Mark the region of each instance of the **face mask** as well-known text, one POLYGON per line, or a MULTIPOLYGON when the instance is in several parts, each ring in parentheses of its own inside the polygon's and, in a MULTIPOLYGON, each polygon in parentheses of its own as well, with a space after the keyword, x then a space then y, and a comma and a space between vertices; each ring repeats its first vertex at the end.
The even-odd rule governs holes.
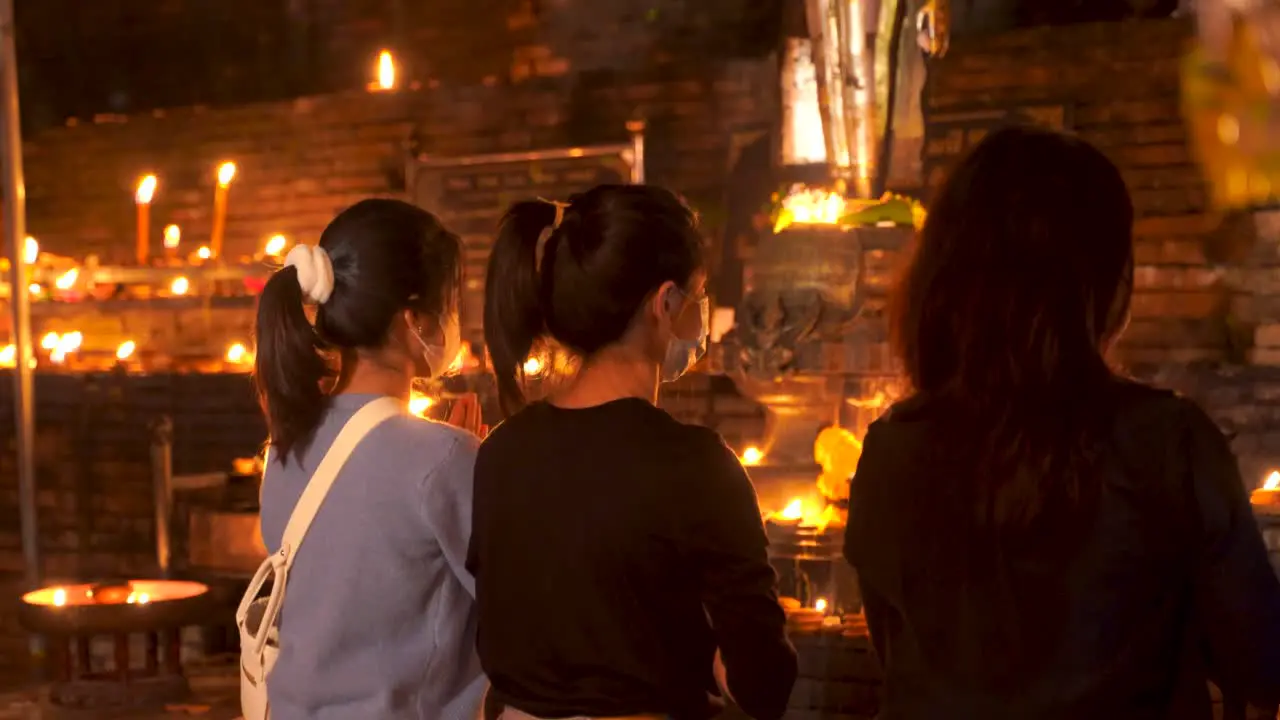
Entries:
POLYGON ((705 295, 699 299, 700 327, 695 339, 686 339, 674 337, 669 341, 661 373, 661 381, 666 382, 676 381, 701 359, 706 354, 709 329, 709 300, 705 295))
POLYGON ((428 378, 435 379, 444 374, 453 364, 461 350, 461 338, 459 318, 455 315, 449 314, 442 321, 443 346, 432 344, 425 341, 416 328, 410 327, 410 331, 423 347, 422 353, 430 372, 428 378))

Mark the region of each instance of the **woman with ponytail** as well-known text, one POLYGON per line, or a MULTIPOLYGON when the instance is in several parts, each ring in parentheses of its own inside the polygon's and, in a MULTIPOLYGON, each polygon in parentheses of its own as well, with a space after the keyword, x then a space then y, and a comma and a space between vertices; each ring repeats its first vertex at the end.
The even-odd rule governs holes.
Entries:
MULTIPOLYGON (((292 558, 279 629, 279 654, 267 680, 271 720, 350 718, 372 719, 475 718, 486 685, 474 653, 473 581, 462 565, 470 530, 471 489, 478 420, 475 402, 460 403, 450 421, 463 429, 402 414, 375 426, 350 452, 305 534, 306 542, 292 558)), ((461 347, 458 313, 461 266, 461 243, 428 212, 395 200, 365 200, 336 216, 315 246, 295 246, 262 291, 257 313, 255 384, 271 432, 261 502, 262 535, 269 551, 284 553, 281 538, 314 472, 352 416, 371 403, 389 398, 407 404, 413 378, 438 376, 450 367, 461 347)))
POLYGON ((677 380, 706 350, 709 311, 701 242, 693 212, 670 192, 647 186, 601 186, 563 203, 530 200, 511 207, 501 226, 487 271, 484 334, 506 419, 482 445, 476 463, 473 535, 467 562, 477 582, 479 657, 508 720, 539 718, 710 718, 722 695, 729 695, 753 719, 781 718, 796 675, 796 658, 787 640, 757 500, 739 461, 713 430, 679 422, 655 406, 659 383, 677 380), (544 399, 530 403, 523 391, 524 363, 547 347, 573 356, 575 370, 544 399))

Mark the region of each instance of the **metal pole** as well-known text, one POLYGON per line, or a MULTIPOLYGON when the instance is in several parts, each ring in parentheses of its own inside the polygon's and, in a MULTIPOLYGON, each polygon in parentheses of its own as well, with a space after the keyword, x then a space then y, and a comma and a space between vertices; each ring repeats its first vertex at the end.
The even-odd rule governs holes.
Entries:
POLYGON ((171 537, 170 533, 172 512, 172 454, 173 424, 170 416, 163 416, 153 426, 151 453, 155 510, 157 563, 162 578, 169 579, 171 566, 171 537))
POLYGON ((4 130, 0 155, 3 159, 3 209, 5 232, 8 240, 11 272, 10 285, 10 304, 16 353, 14 393, 20 518, 26 582, 30 588, 38 587, 41 578, 36 513, 36 483, 34 461, 34 422, 33 354, 29 299, 26 279, 27 271, 24 242, 26 237, 25 194, 14 28, 13 0, 0 0, 0 81, 3 103, 0 113, 0 129, 4 130))

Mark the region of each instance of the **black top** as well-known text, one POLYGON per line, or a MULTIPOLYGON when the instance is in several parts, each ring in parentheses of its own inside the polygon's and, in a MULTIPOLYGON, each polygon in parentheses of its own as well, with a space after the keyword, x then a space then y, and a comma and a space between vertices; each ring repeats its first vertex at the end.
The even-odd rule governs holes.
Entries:
POLYGON ((956 431, 956 419, 919 398, 902 403, 870 428, 852 490, 846 555, 858 569, 873 641, 888 667, 884 720, 939 718, 1128 718, 1209 717, 1205 678, 1213 679, 1226 693, 1266 708, 1280 700, 1280 585, 1271 567, 1233 456, 1221 432, 1197 406, 1172 394, 1131 383, 1116 383, 1099 407, 1109 422, 1089 499, 1080 503, 1056 502, 1016 539, 980 528, 949 471, 958 461, 940 449, 938 439, 956 431))
POLYGON ((481 446, 476 465, 472 539, 467 564, 477 581, 479 656, 498 700, 538 717, 612 717, 651 713, 692 720, 712 717, 713 653, 720 647, 731 692, 742 709, 760 720, 782 717, 796 674, 795 653, 784 635, 785 617, 777 602, 775 574, 766 558, 767 541, 753 489, 736 458, 713 430, 680 423, 642 399, 623 399, 592 408, 568 410, 541 403, 531 405, 496 428, 481 446))

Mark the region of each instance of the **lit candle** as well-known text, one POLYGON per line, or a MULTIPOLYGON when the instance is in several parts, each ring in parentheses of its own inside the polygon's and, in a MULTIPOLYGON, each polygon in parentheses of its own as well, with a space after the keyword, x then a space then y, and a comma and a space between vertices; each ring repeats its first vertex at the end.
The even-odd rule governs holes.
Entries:
POLYGON ((221 258, 225 230, 229 188, 236 175, 237 168, 234 162, 223 162, 217 170, 217 185, 215 191, 213 226, 210 243, 210 250, 213 257, 221 258))
POLYGON ((277 234, 268 239, 264 248, 264 255, 271 257, 278 257, 282 255, 287 245, 287 238, 281 234, 277 234))
POLYGON ((393 55, 389 50, 382 50, 378 57, 376 73, 377 77, 370 89, 376 91, 390 91, 395 89, 397 71, 393 55))
POLYGON ((171 224, 165 227, 163 237, 163 245, 165 250, 166 258, 170 260, 176 259, 178 253, 177 252, 181 239, 181 230, 179 226, 175 224, 171 224))
POLYGON ((757 466, 763 461, 763 452, 757 447, 751 446, 744 449, 743 453, 740 459, 742 464, 746 466, 757 466))
POLYGON ((137 210, 137 225, 136 260, 138 265, 147 265, 149 258, 149 238, 150 208, 158 183, 157 176, 148 174, 139 180, 135 194, 135 202, 137 210))
POLYGON ((1280 471, 1271 471, 1261 487, 1251 493, 1251 502, 1255 509, 1270 513, 1280 513, 1280 471))

